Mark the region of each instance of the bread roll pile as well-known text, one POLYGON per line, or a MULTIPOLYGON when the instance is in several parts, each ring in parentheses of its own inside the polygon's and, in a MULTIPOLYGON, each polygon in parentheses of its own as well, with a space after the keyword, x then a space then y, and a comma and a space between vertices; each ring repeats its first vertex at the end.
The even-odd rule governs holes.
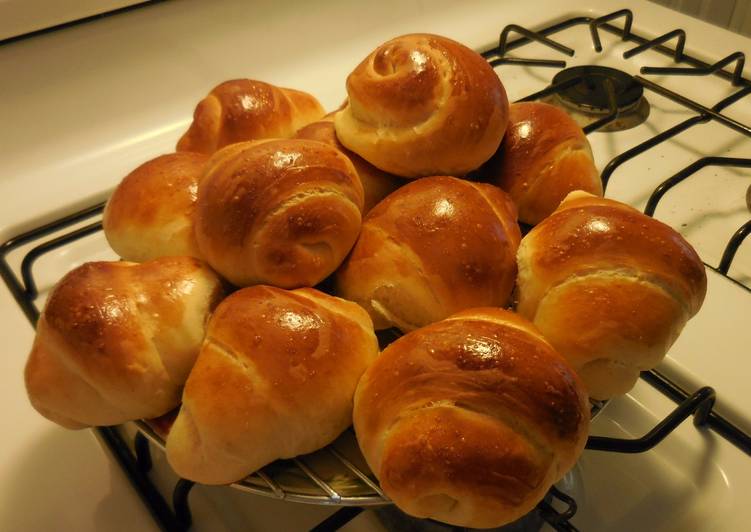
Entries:
POLYGON ((386 494, 406 513, 466 527, 497 527, 530 511, 575 462, 583 449, 588 429, 588 395, 601 399, 628 392, 641 370, 657 365, 688 319, 700 309, 706 287, 703 265, 691 248, 675 231, 617 202, 577 193, 558 204, 574 188, 603 194, 585 136, 562 111, 543 104, 509 105, 501 79, 481 56, 457 42, 435 35, 413 33, 379 45, 346 79, 346 105, 328 117, 314 96, 249 79, 220 83, 196 108, 193 121, 174 152, 146 162, 124 178, 106 205, 103 224, 108 242, 125 262, 85 264, 64 277, 53 290, 42 313, 25 373, 30 402, 43 415, 68 429, 159 416, 180 406, 167 440, 168 462, 183 477, 208 484, 232 483, 276 460, 311 452, 332 442, 353 420, 361 450, 386 494), (392 327, 408 333, 379 355, 374 330, 392 327), (522 239, 517 217, 537 226, 522 239), (516 284, 518 315, 507 309, 516 284))

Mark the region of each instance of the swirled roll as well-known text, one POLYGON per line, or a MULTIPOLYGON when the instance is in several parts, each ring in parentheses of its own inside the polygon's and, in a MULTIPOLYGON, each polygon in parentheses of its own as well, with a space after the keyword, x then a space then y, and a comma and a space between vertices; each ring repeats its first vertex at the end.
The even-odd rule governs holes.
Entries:
POLYGON ((483 57, 463 45, 445 37, 427 34, 413 34, 396 38, 381 45, 356 67, 347 80, 348 103, 335 117, 336 133, 342 144, 380 169, 396 175, 413 178, 434 175, 462 175, 478 167, 492 156, 500 145, 508 121, 508 102, 505 90, 499 78, 483 57))

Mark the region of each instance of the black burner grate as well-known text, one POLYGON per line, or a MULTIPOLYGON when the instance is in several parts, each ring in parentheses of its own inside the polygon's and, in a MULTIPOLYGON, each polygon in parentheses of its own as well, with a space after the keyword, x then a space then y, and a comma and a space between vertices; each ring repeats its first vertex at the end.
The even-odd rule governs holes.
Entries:
MULTIPOLYGON (((684 53, 686 34, 679 28, 654 39, 648 39, 632 33, 633 13, 629 10, 621 10, 601 17, 574 17, 535 32, 516 25, 506 26, 501 33, 498 46, 482 54, 493 65, 518 65, 565 68, 565 61, 559 60, 508 58, 505 53, 535 41, 571 57, 575 51, 552 40, 550 36, 564 29, 581 25, 589 27, 595 51, 602 51, 599 30, 606 31, 638 45, 622 54, 625 60, 652 48, 689 67, 642 67, 641 74, 714 75, 727 80, 740 89, 709 109, 640 76, 631 76, 634 82, 644 88, 659 93, 699 114, 658 134, 612 159, 602 171, 603 186, 606 187, 615 169, 623 163, 698 124, 714 121, 747 136, 751 136, 751 128, 722 114, 725 108, 751 93, 751 81, 741 76, 745 58, 742 52, 736 52, 711 65, 684 53), (623 18, 623 29, 610 23, 623 18), (731 73, 723 68, 733 62, 736 66, 731 73), (675 49, 664 45, 675 38, 675 49), (510 33, 520 34, 519 38, 509 41, 510 33)), ((101 215, 103 204, 98 204, 12 238, 0 246, 0 274, 17 302, 31 323, 35 324, 39 316, 36 301, 39 295, 33 269, 35 261, 43 255, 101 230, 101 220, 67 232, 63 231, 101 215), (8 255, 22 247, 35 244, 25 255, 18 272, 9 265, 8 255)), ((707 425, 725 437, 747 454, 751 454, 751 438, 711 410, 714 403, 714 391, 707 386, 690 395, 664 377, 653 371, 642 374, 642 378, 679 404, 677 408, 644 437, 636 440, 625 440, 592 436, 587 443, 587 449, 614 452, 644 452, 657 444, 692 414, 696 425, 707 425)), ((140 433, 136 438, 133 453, 114 427, 97 428, 99 436, 112 452, 161 528, 165 530, 184 530, 190 527, 188 496, 193 483, 182 479, 174 488, 172 508, 155 488, 148 475, 151 465, 149 443, 140 433)), ((536 511, 556 530, 577 530, 570 521, 576 511, 576 501, 554 487, 536 511), (563 511, 556 510, 549 500, 566 507, 563 511)), ((712 165, 751 167, 751 159, 707 157, 695 162, 665 181, 654 191, 644 212, 651 215, 662 197, 670 190, 702 168, 712 165)), ((750 220, 737 230, 726 246, 719 267, 706 266, 726 277, 735 253, 751 230, 750 220)), ((619 111, 614 87, 609 85, 606 96, 608 114, 583 128, 588 133, 600 129, 617 118, 619 111)), ((361 509, 348 507, 338 511, 314 529, 319 532, 338 529, 360 513, 361 509)), ((575 87, 584 78, 572 76, 523 99, 531 101, 575 87)), ((739 287, 751 290, 736 281, 739 287)))

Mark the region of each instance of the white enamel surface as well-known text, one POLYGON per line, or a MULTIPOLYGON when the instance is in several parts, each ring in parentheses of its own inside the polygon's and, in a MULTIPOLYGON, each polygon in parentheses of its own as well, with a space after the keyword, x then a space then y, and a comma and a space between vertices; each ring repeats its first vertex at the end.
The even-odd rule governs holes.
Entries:
MULTIPOLYGON (((345 76, 377 43, 410 30, 445 34, 480 50, 491 46, 503 26, 512 22, 535 29, 577 14, 603 14, 624 7, 616 1, 582 2, 575 13, 568 2, 544 0, 532 4, 524 1, 383 1, 367 5, 340 0, 318 3, 313 11, 302 2, 182 1, 165 3, 0 47, 0 202, 0 240, 104 198, 124 175, 150 157, 169 151, 189 122, 195 103, 215 84, 234 77, 251 77, 312 92, 330 110, 343 101, 345 76)), ((46 422, 29 407, 20 375, 34 334, 4 286, 0 290, 0 335, 6 344, 1 389, 9 430, 2 441, 0 530, 152 530, 154 525, 120 472, 111 466, 89 432, 68 433, 46 422)), ((751 487, 751 459, 714 434, 701 433, 688 423, 648 455, 624 456, 587 452, 581 462, 585 482, 575 523, 583 530, 744 530, 751 512, 744 500, 751 487)), ((663 368, 687 387, 710 383, 719 390, 719 407, 738 423, 750 427, 751 394, 745 393, 751 335, 749 294, 711 272, 706 305, 677 342, 663 368)), ((716 265, 727 237, 750 216, 743 203, 750 170, 709 169, 667 194, 655 215, 682 231, 709 264, 716 265)), ((607 195, 642 207, 654 186, 704 154, 751 157, 751 142, 720 126, 707 123, 662 145, 660 155, 644 155, 622 166, 612 177, 607 195)), ((280 515, 286 530, 306 530, 332 510, 279 503, 222 488, 198 488, 191 496, 198 530, 270 529, 280 515)), ((712 62, 736 50, 751 51, 751 41, 644 1, 633 1, 634 31, 653 37, 680 26, 688 33, 687 51, 712 62)), ((636 74, 639 66, 670 64, 663 56, 650 51, 624 64, 619 55, 630 46, 602 31, 604 53, 595 55, 585 27, 567 29, 553 38, 578 50, 572 59, 537 45, 526 46, 511 55, 565 59, 569 64, 605 64, 636 74)), ((593 434, 641 434, 675 405, 641 382, 629 397, 615 401, 594 425, 593 434)), ((614 155, 692 115, 664 98, 647 93, 653 109, 648 123, 622 133, 589 135, 599 169, 614 155)), ((48 288, 66 271, 85 261, 114 258, 100 233, 42 258, 35 269, 42 290, 48 288)), ((512 100, 545 87, 555 70, 503 66, 498 69, 512 100)), ((713 78, 662 78, 654 80, 711 106, 729 93, 728 84, 713 78)), ((744 244, 730 272, 740 279, 751 279, 751 242, 744 244)), ((724 112, 742 122, 751 123, 751 97, 724 112)), ((348 530, 380 530, 367 512, 347 526, 348 530)), ((157 460, 159 485, 166 489, 172 480, 164 463, 157 460)))
MULTIPOLYGON (((640 530, 659 531, 736 531, 747 530, 749 511, 746 503, 751 485, 751 459, 713 432, 697 429, 688 420, 648 454, 620 455, 586 450, 578 465, 584 479, 584 489, 577 496, 579 510, 573 521, 581 530, 599 530, 613 532, 640 530)), ((666 404, 663 395, 641 380, 630 396, 615 400, 607 406, 603 416, 597 418, 590 429, 592 434, 615 437, 641 437, 675 406, 666 404)))
POLYGON ((713 386, 718 392, 717 411, 747 433, 751 435, 751 394, 749 390, 751 339, 751 295, 724 277, 708 269, 708 292, 704 305, 695 318, 688 323, 659 370, 686 390, 693 391, 704 385, 713 386))

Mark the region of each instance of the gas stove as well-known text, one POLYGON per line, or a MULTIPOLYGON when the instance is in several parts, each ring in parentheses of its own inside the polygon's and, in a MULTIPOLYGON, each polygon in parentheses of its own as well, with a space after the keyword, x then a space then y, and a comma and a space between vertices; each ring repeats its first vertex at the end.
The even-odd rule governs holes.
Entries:
MULTIPOLYGON (((371 49, 392 36, 413 31, 428 31, 453 37, 483 53, 499 74, 512 101, 536 99, 559 105, 575 117, 587 133, 609 197, 624 201, 671 225, 692 243, 708 267, 709 287, 704 307, 688 325, 658 370, 645 376, 628 396, 612 400, 592 423, 592 435, 622 439, 641 438, 672 413, 667 427, 652 436, 667 436, 648 451, 633 454, 655 441, 638 444, 593 439, 573 472, 564 479, 530 521, 560 530, 743 530, 751 515, 744 499, 751 486, 751 396, 745 392, 751 336, 751 241, 742 241, 751 228, 748 200, 751 169, 751 82, 743 74, 743 51, 751 41, 644 2, 632 2, 628 11, 616 2, 592 2, 592 8, 572 10, 554 1, 542 1, 532 10, 523 2, 476 2, 462 7, 441 1, 425 6, 417 2, 384 2, 367 16, 344 2, 328 2, 307 20, 317 31, 294 33, 301 5, 280 7, 269 1, 250 7, 231 1, 190 8, 160 4, 0 47, 0 69, 16 73, 1 111, 22 128, 0 131, 3 151, 0 192, 7 201, 0 220, 4 277, 18 304, 2 308, 3 313, 24 313, 32 322, 50 287, 65 272, 86 261, 115 259, 99 229, 100 202, 126 173, 149 157, 169 151, 189 120, 193 106, 210 87, 225 79, 246 76, 311 91, 331 110, 342 101, 346 75, 371 49), (128 85, 157 79, 144 94, 127 90, 128 85), (712 400, 706 386, 714 388, 717 400, 708 419, 701 412, 712 400), (701 428, 681 421, 697 410, 701 428)), ((271 487, 264 498, 227 487, 191 486, 172 475, 161 453, 132 427, 99 431, 98 438, 130 473, 160 526, 182 528, 191 515, 196 530, 283 529, 385 530, 400 522, 355 505, 337 509, 342 501, 320 487, 319 507, 281 500, 271 487), (164 502, 174 496, 174 511, 164 502)), ((3 330, 10 342, 18 376, 32 337, 30 330, 3 330)), ((18 405, 26 400, 17 385, 6 400, 18 405)))

